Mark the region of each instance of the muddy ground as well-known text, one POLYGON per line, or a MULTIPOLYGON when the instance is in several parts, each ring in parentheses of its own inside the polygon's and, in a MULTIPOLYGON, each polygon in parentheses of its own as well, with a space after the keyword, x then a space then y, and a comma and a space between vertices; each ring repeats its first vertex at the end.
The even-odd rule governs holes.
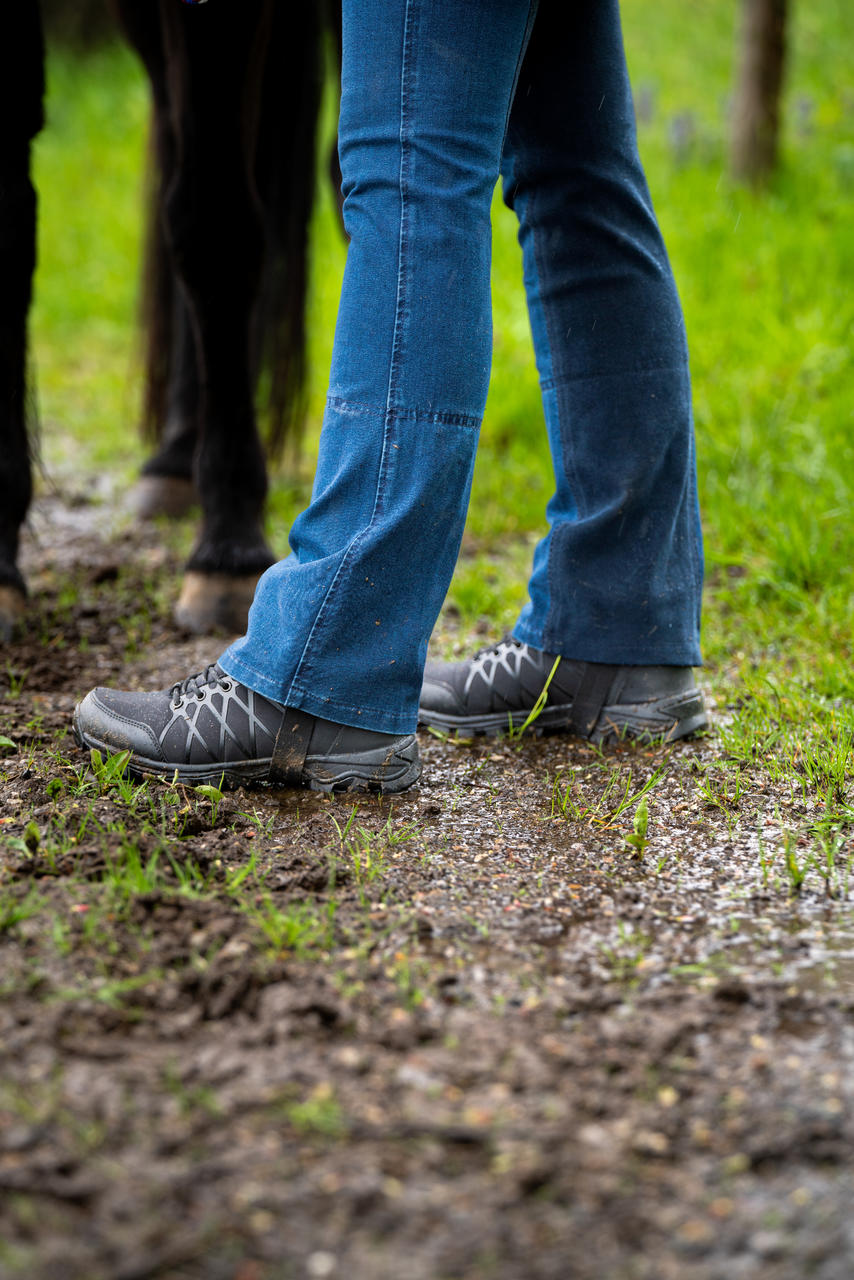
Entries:
POLYGON ((784 865, 785 835, 808 818, 809 799, 773 790, 757 769, 733 789, 716 735, 666 751, 624 746, 602 754, 571 740, 453 744, 423 734, 424 782, 394 803, 239 790, 220 801, 176 788, 128 789, 93 773, 67 732, 74 701, 95 683, 161 687, 214 659, 222 646, 176 634, 168 614, 178 557, 160 548, 158 533, 117 528, 110 509, 70 494, 41 500, 24 553, 34 595, 28 632, 0 660, 0 732, 13 741, 0 764, 0 1275, 38 1280, 277 1280, 315 1276, 349 1280, 601 1280, 730 1280, 740 1277, 849 1279, 854 1269, 852 1155, 854 952, 845 873, 826 881, 812 871, 797 896, 784 865), (664 766, 649 796, 649 844, 640 853, 628 844, 638 789, 664 766))

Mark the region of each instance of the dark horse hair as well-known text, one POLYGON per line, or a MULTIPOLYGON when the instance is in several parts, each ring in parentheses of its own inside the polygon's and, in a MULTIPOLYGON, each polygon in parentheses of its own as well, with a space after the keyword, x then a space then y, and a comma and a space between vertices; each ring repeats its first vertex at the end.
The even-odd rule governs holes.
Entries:
MULTIPOLYGON (((251 353, 260 416, 265 426, 268 453, 278 455, 285 444, 297 445, 305 412, 306 360, 305 310, 308 278, 308 237, 315 193, 314 174, 318 120, 324 73, 325 32, 330 25, 335 36, 341 24, 334 0, 331 4, 269 5, 255 44, 243 107, 246 163, 263 221, 264 257, 259 291, 252 316, 251 353)), ((162 161, 158 154, 158 124, 153 114, 150 132, 145 246, 142 275, 141 314, 146 374, 142 418, 148 437, 160 440, 169 412, 169 397, 183 348, 175 333, 177 280, 162 221, 162 161)), ((181 62, 169 65, 169 76, 181 76, 181 62)))
POLYGON ((4 17, 4 38, 6 42, 5 74, 0 77, 0 231, 0 594, 0 639, 9 631, 4 592, 23 593, 24 583, 16 564, 19 531, 31 498, 32 405, 28 393, 27 360, 27 325, 36 253, 36 195, 30 176, 30 146, 43 124, 44 48, 38 5, 14 5, 4 17))
MULTIPOLYGON (((264 534, 263 517, 268 478, 257 425, 256 392, 263 392, 272 446, 298 438, 305 383, 305 309, 309 226, 316 181, 315 146, 323 73, 325 28, 341 22, 336 0, 290 6, 282 0, 242 0, 241 6, 218 2, 198 8, 172 0, 110 0, 127 35, 146 67, 152 85, 156 181, 151 183, 145 314, 148 337, 148 387, 145 417, 161 441, 142 477, 166 478, 193 490, 201 505, 201 529, 187 565, 175 620, 192 630, 242 631, 258 575, 277 559, 264 534)), ((0 132, 0 480, 0 639, 23 613, 26 587, 17 566, 18 534, 31 498, 31 471, 25 409, 26 322, 35 257, 35 195, 29 173, 30 143, 42 123, 43 53, 38 4, 33 0, 11 7, 6 32, 17 75, 0 78, 5 127, 0 132)))

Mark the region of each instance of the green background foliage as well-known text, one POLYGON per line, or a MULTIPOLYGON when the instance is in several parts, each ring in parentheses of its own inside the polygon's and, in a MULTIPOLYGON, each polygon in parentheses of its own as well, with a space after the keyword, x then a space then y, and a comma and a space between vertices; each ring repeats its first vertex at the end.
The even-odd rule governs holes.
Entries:
MULTIPOLYGON (((854 448, 851 342, 854 313, 854 57, 846 0, 793 8, 781 170, 761 196, 734 187, 727 173, 728 111, 735 47, 736 6, 723 0, 701 5, 664 0, 652 10, 640 0, 624 0, 626 40, 638 108, 640 145, 684 302, 691 346, 708 576, 705 645, 710 678, 726 701, 736 684, 780 719, 780 701, 762 703, 769 679, 799 724, 819 726, 850 719, 854 448)), ((50 56, 48 126, 37 146, 37 178, 41 196, 40 262, 33 330, 45 453, 49 468, 116 469, 129 482, 144 455, 134 433, 140 392, 134 333, 147 110, 146 86, 131 53, 111 43, 83 56, 54 48, 50 56)), ((540 534, 551 480, 512 218, 496 196, 494 265, 495 339, 494 371, 463 554, 451 592, 445 645, 486 620, 494 631, 510 625, 521 602, 532 546, 540 534)), ((318 178, 320 198, 314 231, 311 313, 311 401, 307 450, 298 468, 290 460, 275 477, 269 511, 273 544, 284 554, 288 523, 307 497, 345 251, 328 186, 318 178)), ((334 91, 326 106, 326 133, 334 133, 334 91)))

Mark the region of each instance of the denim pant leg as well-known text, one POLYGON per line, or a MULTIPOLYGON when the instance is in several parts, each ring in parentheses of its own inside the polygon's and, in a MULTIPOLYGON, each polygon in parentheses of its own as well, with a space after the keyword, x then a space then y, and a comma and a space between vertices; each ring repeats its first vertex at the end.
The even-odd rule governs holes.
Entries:
POLYGON ((619 664, 699 664, 699 625, 702 561, 687 351, 681 309, 637 151, 633 109, 623 50, 618 0, 541 0, 514 101, 502 166, 506 199, 519 216, 529 308, 557 489, 546 510, 551 530, 536 550, 527 603, 513 633, 519 640, 566 657, 619 664))
POLYGON ((450 581, 462 533, 491 362, 490 207, 514 90, 537 0, 345 0, 342 90, 339 142, 349 246, 312 501, 291 529, 291 555, 264 574, 257 588, 246 635, 219 660, 228 672, 265 695, 333 721, 393 733, 413 731, 427 643, 450 581))

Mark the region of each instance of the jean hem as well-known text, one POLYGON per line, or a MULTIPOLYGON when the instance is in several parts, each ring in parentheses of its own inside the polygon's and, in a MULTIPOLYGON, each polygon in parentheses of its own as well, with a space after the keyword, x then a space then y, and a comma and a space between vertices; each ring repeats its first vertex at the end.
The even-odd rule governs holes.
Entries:
POLYGON ((287 689, 283 682, 272 680, 237 656, 228 648, 217 661, 221 668, 230 676, 239 681, 251 689, 274 701, 284 704, 287 689))
POLYGON ((287 693, 287 705, 327 720, 357 728, 398 735, 413 734, 417 726, 417 709, 410 713, 390 711, 372 707, 356 707, 329 697, 319 696, 293 683, 287 693))
POLYGON ((626 666, 656 666, 701 667, 703 663, 699 645, 694 643, 667 644, 651 645, 648 640, 638 640, 637 644, 627 646, 624 640, 616 645, 604 639, 593 641, 588 634, 571 637, 558 644, 553 643, 551 638, 521 624, 517 624, 512 631, 513 638, 538 650, 572 660, 626 666))
POLYGON ((414 733, 417 725, 417 710, 411 713, 393 712, 371 707, 358 707, 326 697, 319 696, 293 682, 287 687, 266 677, 227 650, 218 661, 224 672, 251 689, 276 702, 332 722, 373 731, 398 735, 414 733))

